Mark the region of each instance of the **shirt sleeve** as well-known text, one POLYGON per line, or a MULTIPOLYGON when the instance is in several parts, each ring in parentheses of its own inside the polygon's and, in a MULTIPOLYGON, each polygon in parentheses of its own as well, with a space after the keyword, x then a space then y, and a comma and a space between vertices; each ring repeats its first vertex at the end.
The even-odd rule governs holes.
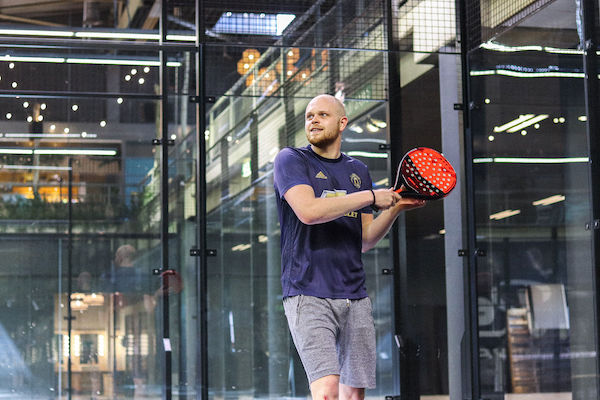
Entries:
POLYGON ((301 184, 312 185, 308 177, 306 161, 300 153, 290 148, 283 148, 276 157, 274 163, 274 185, 280 197, 283 198, 287 191, 294 186, 301 184))

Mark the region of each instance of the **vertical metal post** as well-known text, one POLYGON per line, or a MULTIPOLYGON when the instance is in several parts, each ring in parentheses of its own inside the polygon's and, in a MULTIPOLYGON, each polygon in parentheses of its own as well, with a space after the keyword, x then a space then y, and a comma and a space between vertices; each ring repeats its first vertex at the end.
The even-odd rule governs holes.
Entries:
MULTIPOLYGON (((597 36, 598 0, 581 0, 581 14, 583 25, 584 69, 585 77, 584 82, 587 123, 586 129, 589 157, 589 199, 591 206, 591 220, 589 224, 592 238, 592 264, 596 293, 600 287, 600 139, 598 134, 599 118, 598 108, 599 104, 598 63, 597 59, 598 41, 597 36)), ((600 304, 596 298, 595 305, 596 321, 600 321, 600 304)), ((595 335, 596 349, 600 348, 599 331, 597 326, 595 335)), ((596 371, 600 370, 600 358, 596 355, 596 371)), ((596 388, 600 387, 599 375, 596 375, 596 388)))
POLYGON ((72 266, 73 240, 72 236, 73 232, 72 219, 72 177, 73 179, 72 168, 73 163, 71 157, 69 157, 68 162, 69 169, 68 170, 68 233, 67 264, 67 324, 68 346, 67 377, 67 399, 72 400, 72 321, 73 319, 71 303, 72 287, 72 266))
POLYGON ((168 0, 162 0, 161 9, 161 15, 159 23, 160 43, 161 47, 159 52, 160 62, 160 69, 159 73, 160 89, 161 153, 161 191, 160 195, 161 199, 161 268, 162 301, 162 334, 164 350, 164 380, 163 396, 165 400, 172 400, 172 355, 170 337, 168 274, 163 272, 169 269, 169 237, 168 233, 169 223, 169 205, 168 156, 169 134, 168 95, 169 77, 167 67, 168 55, 164 46, 166 42, 168 15, 168 0))
MULTIPOLYGON (((462 375, 470 378, 469 384, 471 395, 471 399, 476 400, 481 399, 479 363, 479 340, 477 294, 477 257, 475 253, 476 239, 475 206, 473 184, 473 166, 472 162, 473 156, 473 140, 470 122, 471 118, 470 111, 470 88, 469 71, 470 67, 468 54, 470 47, 470 39, 467 25, 470 21, 467 16, 467 0, 458 0, 459 13, 462 80, 464 139, 465 144, 464 159, 466 186, 466 216, 468 237, 467 244, 468 261, 464 279, 468 286, 465 290, 465 297, 467 332, 468 349, 465 349, 468 354, 468 360, 465 364, 465 369, 469 369, 462 375)), ((478 8, 480 4, 478 0, 472 3, 478 8)))
MULTIPOLYGON (((394 379, 394 387, 399 391, 401 399, 409 399, 414 390, 414 381, 409 378, 411 374, 407 364, 408 349, 409 345, 403 338, 403 330, 402 317, 408 315, 402 311, 403 305, 401 295, 407 292, 401 289, 406 283, 406 273, 401 268, 401 260, 405 260, 405 250, 401 243, 401 238, 405 237, 404 224, 404 216, 402 213, 389 231, 392 255, 393 281, 393 324, 395 343, 398 348, 396 359, 398 367, 395 372, 394 379)), ((387 45, 388 104, 388 110, 390 155, 388 165, 388 172, 392 174, 403 153, 402 139, 401 90, 399 54, 399 48, 394 37, 393 0, 384 1, 386 19, 387 45)))
POLYGON ((198 263, 199 271, 197 283, 199 302, 199 347, 197 364, 200 372, 196 378, 201 400, 208 400, 208 331, 207 326, 208 322, 207 305, 207 242, 206 219, 206 146, 205 131, 207 127, 206 113, 205 66, 205 32, 202 0, 196 0, 196 45, 198 49, 196 57, 196 93, 198 97, 197 108, 196 129, 197 153, 196 172, 196 216, 198 235, 197 247, 199 251, 198 263))

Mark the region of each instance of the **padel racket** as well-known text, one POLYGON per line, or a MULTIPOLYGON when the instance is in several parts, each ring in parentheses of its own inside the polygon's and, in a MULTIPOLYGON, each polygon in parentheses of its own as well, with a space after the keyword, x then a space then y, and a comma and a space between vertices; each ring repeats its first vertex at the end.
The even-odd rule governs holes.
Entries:
POLYGON ((435 200, 440 199, 448 195, 456 185, 456 174, 454 168, 442 154, 433 149, 424 147, 419 147, 409 151, 405 154, 398 167, 394 189, 398 193, 403 197, 407 197, 431 200, 435 200))

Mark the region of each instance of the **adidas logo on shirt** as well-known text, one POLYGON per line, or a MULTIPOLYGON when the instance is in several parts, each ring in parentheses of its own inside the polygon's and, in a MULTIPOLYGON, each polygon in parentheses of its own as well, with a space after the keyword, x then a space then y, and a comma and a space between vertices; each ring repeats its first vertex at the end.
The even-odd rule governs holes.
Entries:
POLYGON ((315 178, 322 179, 328 179, 326 175, 321 171, 320 171, 316 174, 315 178))

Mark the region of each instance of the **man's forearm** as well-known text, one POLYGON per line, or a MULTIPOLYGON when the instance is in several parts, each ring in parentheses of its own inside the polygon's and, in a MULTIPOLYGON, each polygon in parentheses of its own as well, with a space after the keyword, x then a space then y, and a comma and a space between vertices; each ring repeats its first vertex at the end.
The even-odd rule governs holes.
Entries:
POLYGON ((372 194, 368 191, 363 191, 337 197, 323 198, 316 198, 310 199, 302 204, 296 214, 302 222, 308 225, 324 223, 334 220, 348 213, 365 207, 371 204, 372 200, 372 194))
POLYGON ((365 252, 373 248, 387 233, 402 210, 400 207, 393 207, 380 213, 368 226, 365 233, 363 231, 363 242, 362 251, 365 252))

